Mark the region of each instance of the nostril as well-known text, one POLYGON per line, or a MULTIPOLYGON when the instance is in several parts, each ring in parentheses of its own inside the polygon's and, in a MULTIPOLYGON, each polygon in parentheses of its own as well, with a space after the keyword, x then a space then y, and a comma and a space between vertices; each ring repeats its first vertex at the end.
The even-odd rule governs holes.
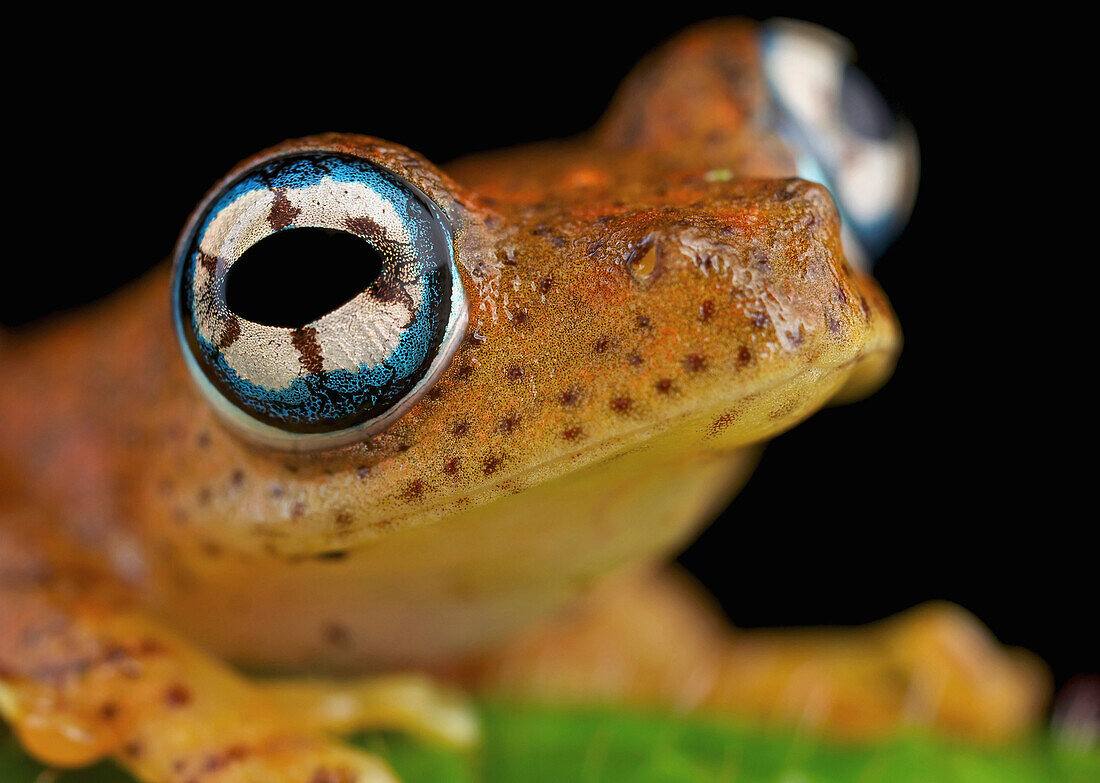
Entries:
POLYGON ((300 328, 336 309, 370 287, 378 277, 384 263, 378 251, 361 238, 343 231, 319 228, 292 228, 267 236, 245 251, 227 270, 224 285, 225 302, 228 309, 241 318, 257 323, 277 327, 300 328))
POLYGON ((656 242, 648 241, 635 249, 628 261, 628 265, 634 277, 640 281, 648 280, 656 272, 658 265, 656 242))

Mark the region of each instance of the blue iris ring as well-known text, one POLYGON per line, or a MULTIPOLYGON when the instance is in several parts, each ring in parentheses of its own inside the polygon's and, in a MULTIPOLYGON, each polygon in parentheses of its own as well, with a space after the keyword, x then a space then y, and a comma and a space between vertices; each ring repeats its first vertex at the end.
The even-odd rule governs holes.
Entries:
MULTIPOLYGON (((179 247, 174 278, 177 328, 192 374, 222 417, 262 443, 309 450, 349 442, 389 425, 445 367, 466 323, 465 300, 454 259, 450 226, 434 202, 412 184, 367 160, 325 152, 311 152, 262 161, 236 178, 207 200, 179 247), (375 283, 332 312, 298 327, 273 326, 251 321, 230 310, 225 298, 227 274, 245 252, 262 240, 300 227, 341 231, 365 241, 383 260, 375 283)), ((301 275, 312 274, 310 259, 302 258, 301 275)))

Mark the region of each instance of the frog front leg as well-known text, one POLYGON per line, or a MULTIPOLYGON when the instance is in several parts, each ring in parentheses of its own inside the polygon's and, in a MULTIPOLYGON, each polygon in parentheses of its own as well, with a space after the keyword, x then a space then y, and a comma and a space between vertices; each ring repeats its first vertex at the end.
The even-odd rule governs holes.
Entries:
POLYGON ((50 530, 49 520, 29 519, 26 513, 0 513, 0 712, 28 753, 55 767, 80 767, 110 756, 142 782, 159 783, 188 780, 228 783, 259 780, 304 783, 393 783, 397 780, 382 760, 327 737, 311 720, 301 720, 258 687, 139 612, 118 587, 92 567, 53 551, 41 531, 50 530))

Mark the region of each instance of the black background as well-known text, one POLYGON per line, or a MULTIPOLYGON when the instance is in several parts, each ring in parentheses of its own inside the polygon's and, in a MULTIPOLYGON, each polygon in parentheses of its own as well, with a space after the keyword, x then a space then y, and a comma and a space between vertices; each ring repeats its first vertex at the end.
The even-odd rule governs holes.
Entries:
MULTIPOLYGON (((822 412, 770 445, 755 476, 726 513, 681 559, 719 596, 734 622, 743 626, 867 622, 932 598, 952 599, 978 614, 1003 641, 1039 651, 1052 666, 1059 684, 1075 673, 1097 671, 1095 511, 1080 507, 1089 462, 1070 456, 1087 443, 1089 394, 1078 390, 1085 350, 1072 363, 1059 352, 1078 341, 1065 313, 1086 304, 1061 265, 1073 246, 1059 230, 1060 216, 1076 206, 1050 176, 1050 163, 1072 175, 1077 157, 1042 104, 1053 77, 1041 73, 1045 32, 1034 18, 1021 29, 1010 19, 925 13, 919 8, 842 12, 811 6, 745 4, 739 10, 758 19, 783 14, 827 24, 856 42, 862 66, 915 124, 922 144, 922 186, 913 222, 875 269, 906 330, 906 348, 893 381, 867 402, 822 412)), ((21 223, 5 227, 10 254, 17 234, 29 248, 10 255, 0 308, 0 323, 18 325, 105 294, 167 256, 189 211, 210 185, 236 161, 283 138, 328 130, 364 132, 402 142, 440 163, 464 153, 577 132, 594 123, 620 79, 644 52, 693 21, 727 13, 732 7, 641 10, 628 17, 585 11, 488 10, 443 16, 426 6, 409 4, 403 15, 361 5, 354 14, 301 7, 258 23, 191 8, 166 11, 160 19, 70 19, 33 39, 33 52, 8 74, 9 105, 14 106, 8 173, 18 181, 21 223)))

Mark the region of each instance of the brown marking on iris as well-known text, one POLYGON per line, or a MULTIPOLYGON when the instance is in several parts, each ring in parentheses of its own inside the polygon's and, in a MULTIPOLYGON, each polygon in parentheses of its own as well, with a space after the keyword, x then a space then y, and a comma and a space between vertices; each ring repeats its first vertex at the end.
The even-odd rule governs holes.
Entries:
POLYGON ((204 540, 200 546, 204 555, 213 558, 219 557, 223 551, 221 545, 214 541, 210 540, 204 540))
POLYGON ((464 381, 469 379, 474 374, 474 367, 470 364, 463 364, 456 372, 457 378, 464 381))
POLYGON ((101 704, 98 710, 99 717, 103 720, 108 722, 112 721, 118 716, 119 710, 118 704, 114 702, 109 701, 101 704))
POLYGON ((764 312, 752 312, 747 315, 754 327, 761 330, 765 329, 768 325, 770 321, 769 316, 764 312))
POLYGON ((291 516, 297 518, 303 516, 306 510, 306 506, 304 502, 298 502, 294 503, 291 508, 291 516))
POLYGON ((662 378, 655 383, 655 387, 658 392, 662 394, 668 394, 672 391, 673 385, 671 380, 666 378, 662 378))
POLYGON ((340 624, 335 622, 330 622, 323 627, 322 631, 322 635, 326 643, 334 647, 347 648, 351 643, 351 635, 347 628, 340 624))
POLYGON ((422 479, 418 478, 410 482, 407 486, 402 496, 404 500, 417 500, 421 498, 424 492, 424 483, 422 479))
POLYGON ((736 360, 737 366, 742 367, 751 362, 753 357, 751 350, 745 346, 741 346, 738 350, 736 360))
POLYGON ((366 479, 370 474, 371 470, 369 466, 365 465, 361 465, 357 467, 356 472, 359 479, 366 479))
POLYGON ((522 326, 526 324, 528 317, 526 311, 522 310, 518 310, 512 314, 512 319, 514 323, 518 326, 522 326))
POLYGON ((491 475, 499 469, 502 463, 501 459, 494 456, 486 458, 483 464, 483 471, 485 475, 491 475))
POLYGON ((635 367, 639 366, 643 363, 643 359, 638 353, 633 353, 627 356, 627 360, 628 364, 635 367))
POLYGON ((469 424, 466 422, 458 422, 452 429, 452 433, 454 437, 463 437, 469 430, 469 424))
POLYGON ((865 316, 868 320, 871 318, 872 312, 869 304, 867 300, 864 295, 860 294, 860 305, 863 312, 865 316))
POLYGON ((687 370, 692 373, 700 372, 705 369, 707 362, 706 358, 698 354, 690 354, 684 358, 684 365, 687 370))
POLYGON ((628 412, 632 405, 632 399, 626 395, 613 398, 610 402, 610 408, 617 413, 624 413, 628 412))
POLYGON ((201 487, 197 494, 197 501, 199 505, 208 505, 212 499, 212 490, 208 487, 201 487))
POLYGON ((441 398, 443 393, 441 388, 437 385, 432 387, 427 393, 426 398, 432 401, 436 401, 441 398))
POLYGON ((539 286, 539 290, 542 295, 545 295, 549 292, 553 285, 554 281, 553 275, 547 275, 541 282, 539 286))
POLYGON ((143 746, 141 742, 134 740, 125 743, 122 748, 123 754, 129 758, 134 759, 140 758, 143 753, 143 746))
POLYGON ((241 326, 238 317, 234 314, 230 314, 226 322, 226 325, 219 342, 219 350, 223 351, 229 348, 241 335, 241 326))
POLYGON ((639 329, 645 329, 649 327, 651 322, 649 317, 645 315, 638 315, 636 318, 636 323, 639 329))
POLYGON ((298 208, 293 206, 285 194, 284 189, 274 190, 274 197, 267 218, 269 224, 274 231, 279 231, 292 224, 302 211, 298 208))
POLYGON ((580 396, 580 391, 575 388, 560 392, 558 400, 563 407, 573 407, 579 402, 580 396))
POLYGON ((452 476, 457 474, 460 463, 460 459, 456 457, 447 462, 443 469, 446 474, 452 476))
POLYGON ((509 381, 516 381, 523 377, 524 373, 523 368, 518 365, 512 365, 506 369, 506 376, 509 381))
POLYGON ((176 683, 169 686, 164 693, 164 699, 166 704, 172 708, 181 708, 186 706, 192 702, 192 695, 189 689, 181 683, 176 683))
POLYGON ((802 345, 804 337, 804 335, 801 324, 797 332, 786 331, 786 335, 791 344, 796 347, 802 345))
POLYGON ((204 253, 200 252, 198 255, 198 262, 208 273, 213 274, 216 268, 217 259, 204 253))
POLYGON ((197 437, 197 446, 201 449, 205 449, 209 447, 212 441, 210 433, 204 430, 199 433, 197 437))
POLYGON ((321 347, 317 337, 316 328, 307 326, 296 329, 292 332, 291 339, 292 345, 300 353, 299 362, 308 373, 318 374, 323 371, 323 360, 321 354, 321 347))
POLYGON ((351 526, 353 519, 351 514, 347 510, 337 512, 334 518, 334 525, 338 528, 344 529, 351 526))
POLYGON ((235 469, 230 476, 230 484, 233 486, 238 488, 244 485, 246 477, 245 472, 241 469, 235 469))
POLYGON ((508 434, 514 431, 517 427, 519 423, 519 416, 511 414, 500 420, 498 427, 501 433, 508 434))
POLYGON ((580 439, 583 435, 583 431, 581 427, 577 426, 573 426, 567 428, 562 431, 562 438, 568 441, 574 441, 580 439))
POLYGON ((321 561, 340 561, 346 559, 348 552, 345 550, 330 550, 319 553, 314 556, 315 559, 321 561))
POLYGON ((712 300, 706 300, 700 305, 699 312, 699 322, 706 323, 712 317, 714 309, 714 304, 712 300))
POLYGON ((610 345, 610 339, 605 336, 601 336, 596 342, 594 348, 596 353, 603 353, 607 351, 610 345))

